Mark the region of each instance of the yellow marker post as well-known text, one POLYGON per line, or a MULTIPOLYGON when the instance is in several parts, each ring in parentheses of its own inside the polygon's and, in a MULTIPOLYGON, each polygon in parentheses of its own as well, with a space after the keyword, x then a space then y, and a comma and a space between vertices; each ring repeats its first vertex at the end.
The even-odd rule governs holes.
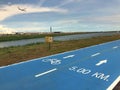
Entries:
POLYGON ((53 41, 53 37, 49 36, 46 36, 45 39, 47 43, 52 43, 53 41))
POLYGON ((50 51, 51 48, 51 44, 53 41, 53 37, 49 36, 46 36, 45 38, 46 44, 47 42, 49 46, 48 47, 50 51))

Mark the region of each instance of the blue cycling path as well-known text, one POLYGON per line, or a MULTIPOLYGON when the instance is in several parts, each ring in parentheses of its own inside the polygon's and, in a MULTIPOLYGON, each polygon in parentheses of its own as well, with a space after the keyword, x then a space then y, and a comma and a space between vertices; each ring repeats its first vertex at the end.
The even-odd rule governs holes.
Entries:
POLYGON ((7 66, 0 67, 0 90, 112 90, 115 86, 120 80, 120 40, 115 40, 117 41, 114 41, 97 45, 84 48, 67 52, 41 58, 39 58, 31 60, 24 62, 14 64, 7 66))

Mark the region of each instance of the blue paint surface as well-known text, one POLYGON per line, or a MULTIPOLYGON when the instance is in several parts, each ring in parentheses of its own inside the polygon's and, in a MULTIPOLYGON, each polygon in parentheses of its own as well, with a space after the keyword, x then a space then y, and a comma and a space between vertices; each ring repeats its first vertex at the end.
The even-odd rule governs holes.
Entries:
POLYGON ((119 71, 120 65, 120 40, 102 44, 81 49, 63 53, 37 59, 26 62, 15 64, 9 66, 3 67, 0 68, 0 90, 106 90, 116 79, 120 74, 120 69, 119 71), (100 63, 100 60, 104 62, 98 66, 96 64, 100 63), (40 75, 41 74, 43 75, 36 77, 36 75, 40 75), (54 70, 52 69, 56 69, 55 71, 51 71, 49 70, 54 70), (99 53, 98 55, 95 53, 99 53), (107 62, 103 61, 107 60, 107 62), (58 60, 57 61, 57 62, 54 61, 58 60))

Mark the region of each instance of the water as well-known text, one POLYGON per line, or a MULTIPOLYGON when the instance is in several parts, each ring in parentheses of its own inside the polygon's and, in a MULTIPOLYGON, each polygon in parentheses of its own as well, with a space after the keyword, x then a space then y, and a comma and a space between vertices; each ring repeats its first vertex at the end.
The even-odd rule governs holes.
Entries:
MULTIPOLYGON (((72 40, 83 39, 95 37, 100 36, 107 36, 115 34, 116 33, 91 33, 89 34, 81 34, 73 35, 59 36, 54 37, 54 40, 57 41, 63 41, 72 40)), ((41 42, 45 42, 45 39, 43 38, 35 38, 37 39, 32 39, 20 40, 14 41, 0 42, 0 48, 8 47, 15 46, 20 46, 29 44, 41 42)))

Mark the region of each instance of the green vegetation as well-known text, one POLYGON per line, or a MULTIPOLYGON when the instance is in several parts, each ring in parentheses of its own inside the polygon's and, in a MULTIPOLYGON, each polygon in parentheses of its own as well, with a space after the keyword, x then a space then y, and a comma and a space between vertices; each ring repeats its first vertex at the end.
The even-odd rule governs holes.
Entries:
POLYGON ((40 38, 42 38, 46 36, 54 36, 52 37, 57 36, 61 36, 68 35, 79 34, 83 34, 81 33, 53 33, 51 34, 22 34, 8 35, 4 35, 0 36, 0 42, 9 41, 19 40, 26 39, 40 38))
POLYGON ((101 37, 97 37, 86 39, 79 40, 63 41, 57 42, 57 41, 52 43, 52 47, 51 50, 48 50, 48 44, 44 43, 30 44, 31 45, 21 46, 13 47, 5 48, 1 48, 0 51, 0 66, 7 65, 14 63, 18 63, 19 62, 28 60, 41 57, 50 55, 63 52, 73 50, 78 49, 89 46, 98 44, 106 42, 115 40, 120 39, 120 33, 119 35, 107 36, 101 37))
MULTIPOLYGON (((80 40, 65 41, 63 42, 54 42, 52 45, 52 49, 50 50, 47 49, 48 45, 46 43, 42 43, 32 44, 24 46, 11 47, 7 48, 1 48, 0 51, 0 66, 8 65, 11 64, 20 62, 32 59, 41 57, 50 55, 63 52, 77 49, 89 46, 98 44, 106 42, 115 40, 120 39, 120 35, 112 35, 114 36, 110 36, 98 37, 92 38, 80 40)), ((119 90, 120 88, 120 81, 117 86, 113 89, 115 90, 119 90)), ((15 40, 14 38, 19 36, 12 36, 14 37, 13 40, 15 40)), ((8 35, 7 39, 9 37, 8 35)), ((26 35, 25 37, 27 37, 26 35)))

